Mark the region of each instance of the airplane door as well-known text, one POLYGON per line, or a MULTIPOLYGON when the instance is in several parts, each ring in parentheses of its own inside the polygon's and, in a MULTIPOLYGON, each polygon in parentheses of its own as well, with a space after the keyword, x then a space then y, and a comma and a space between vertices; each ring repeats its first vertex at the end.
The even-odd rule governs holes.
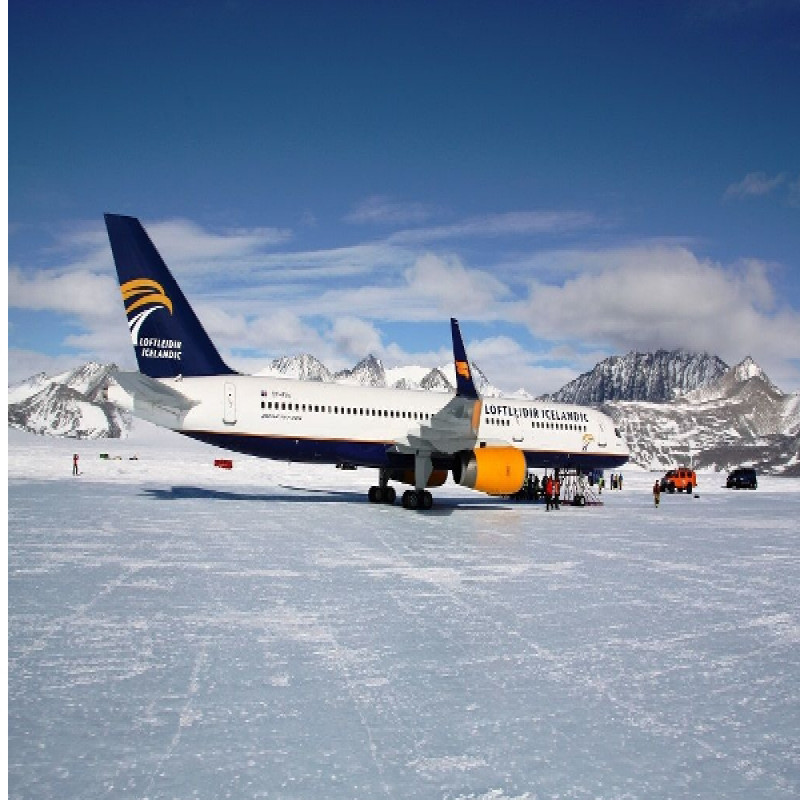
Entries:
POLYGON ((223 420, 225 424, 235 424, 237 420, 236 405, 236 391, 234 383, 224 383, 224 399, 223 420))

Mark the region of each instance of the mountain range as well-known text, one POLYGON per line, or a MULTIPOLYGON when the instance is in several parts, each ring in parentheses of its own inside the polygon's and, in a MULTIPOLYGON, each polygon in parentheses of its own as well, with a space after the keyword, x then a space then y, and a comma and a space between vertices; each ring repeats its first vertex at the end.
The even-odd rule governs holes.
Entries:
POLYGON ((9 426, 40 434, 78 438, 117 438, 127 435, 131 426, 131 415, 104 399, 104 390, 117 368, 115 364, 104 365, 90 362, 80 367, 54 376, 40 373, 10 387, 8 391, 8 416, 9 426))
MULTIPOLYGON (((539 399, 599 407, 611 416, 631 447, 631 461, 647 469, 662 470, 685 462, 697 467, 725 470, 743 463, 772 474, 800 475, 800 394, 786 394, 776 387, 750 357, 732 368, 715 356, 677 351, 660 351, 653 353, 634 353, 608 358, 554 393, 539 399)), ((36 433, 77 438, 125 437, 131 429, 130 416, 104 399, 103 389, 116 371, 115 365, 89 364, 52 377, 39 374, 9 388, 9 425, 36 433)), ((350 369, 334 373, 315 357, 308 355, 277 359, 259 374, 318 381, 447 392, 455 391, 453 365, 433 369, 414 366, 387 369, 371 354, 350 369)), ((501 395, 475 363, 472 370, 482 396, 501 395)), ((531 397, 521 391, 514 396, 531 397)))

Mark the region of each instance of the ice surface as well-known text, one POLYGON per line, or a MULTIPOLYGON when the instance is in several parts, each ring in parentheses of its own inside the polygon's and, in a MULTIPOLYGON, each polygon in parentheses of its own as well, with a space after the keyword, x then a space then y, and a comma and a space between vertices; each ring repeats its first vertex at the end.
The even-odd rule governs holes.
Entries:
POLYGON ((507 504, 449 485, 434 491, 436 506, 425 514, 365 502, 374 474, 237 458, 230 473, 211 466, 219 451, 141 426, 128 441, 65 442, 9 431, 8 621, 9 625, 9 795, 13 798, 492 798, 797 798, 800 790, 800 480, 760 477, 758 491, 724 491, 721 476, 703 472, 697 496, 672 495, 653 508, 650 472, 626 471, 623 491, 603 492, 604 506, 546 512, 542 506, 507 504), (79 452, 82 475, 71 477, 72 452, 79 452))

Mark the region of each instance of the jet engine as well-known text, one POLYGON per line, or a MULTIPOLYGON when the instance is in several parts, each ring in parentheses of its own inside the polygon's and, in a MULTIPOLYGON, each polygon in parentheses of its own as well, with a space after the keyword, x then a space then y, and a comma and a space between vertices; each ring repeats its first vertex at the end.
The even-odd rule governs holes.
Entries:
POLYGON ((458 454, 458 461, 453 470, 453 476, 456 483, 492 495, 506 495, 516 493, 522 486, 528 474, 524 454, 519 449, 512 447, 486 447, 458 454))

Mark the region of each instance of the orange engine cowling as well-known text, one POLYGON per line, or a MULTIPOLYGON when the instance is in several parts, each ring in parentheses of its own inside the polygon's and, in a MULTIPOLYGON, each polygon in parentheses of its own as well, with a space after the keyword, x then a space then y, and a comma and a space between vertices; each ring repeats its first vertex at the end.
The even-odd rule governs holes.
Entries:
MULTIPOLYGON (((392 473, 391 478, 397 481, 408 485, 415 486, 415 474, 412 468, 407 470, 397 470, 392 473)), ((437 469, 432 471, 426 485, 428 487, 438 487, 444 484, 447 479, 448 474, 447 470, 441 470, 437 469)))
POLYGON ((459 461, 453 471, 454 480, 460 485, 492 495, 503 495, 516 493, 522 486, 528 473, 524 455, 519 449, 511 447, 487 447, 460 454, 459 461))

